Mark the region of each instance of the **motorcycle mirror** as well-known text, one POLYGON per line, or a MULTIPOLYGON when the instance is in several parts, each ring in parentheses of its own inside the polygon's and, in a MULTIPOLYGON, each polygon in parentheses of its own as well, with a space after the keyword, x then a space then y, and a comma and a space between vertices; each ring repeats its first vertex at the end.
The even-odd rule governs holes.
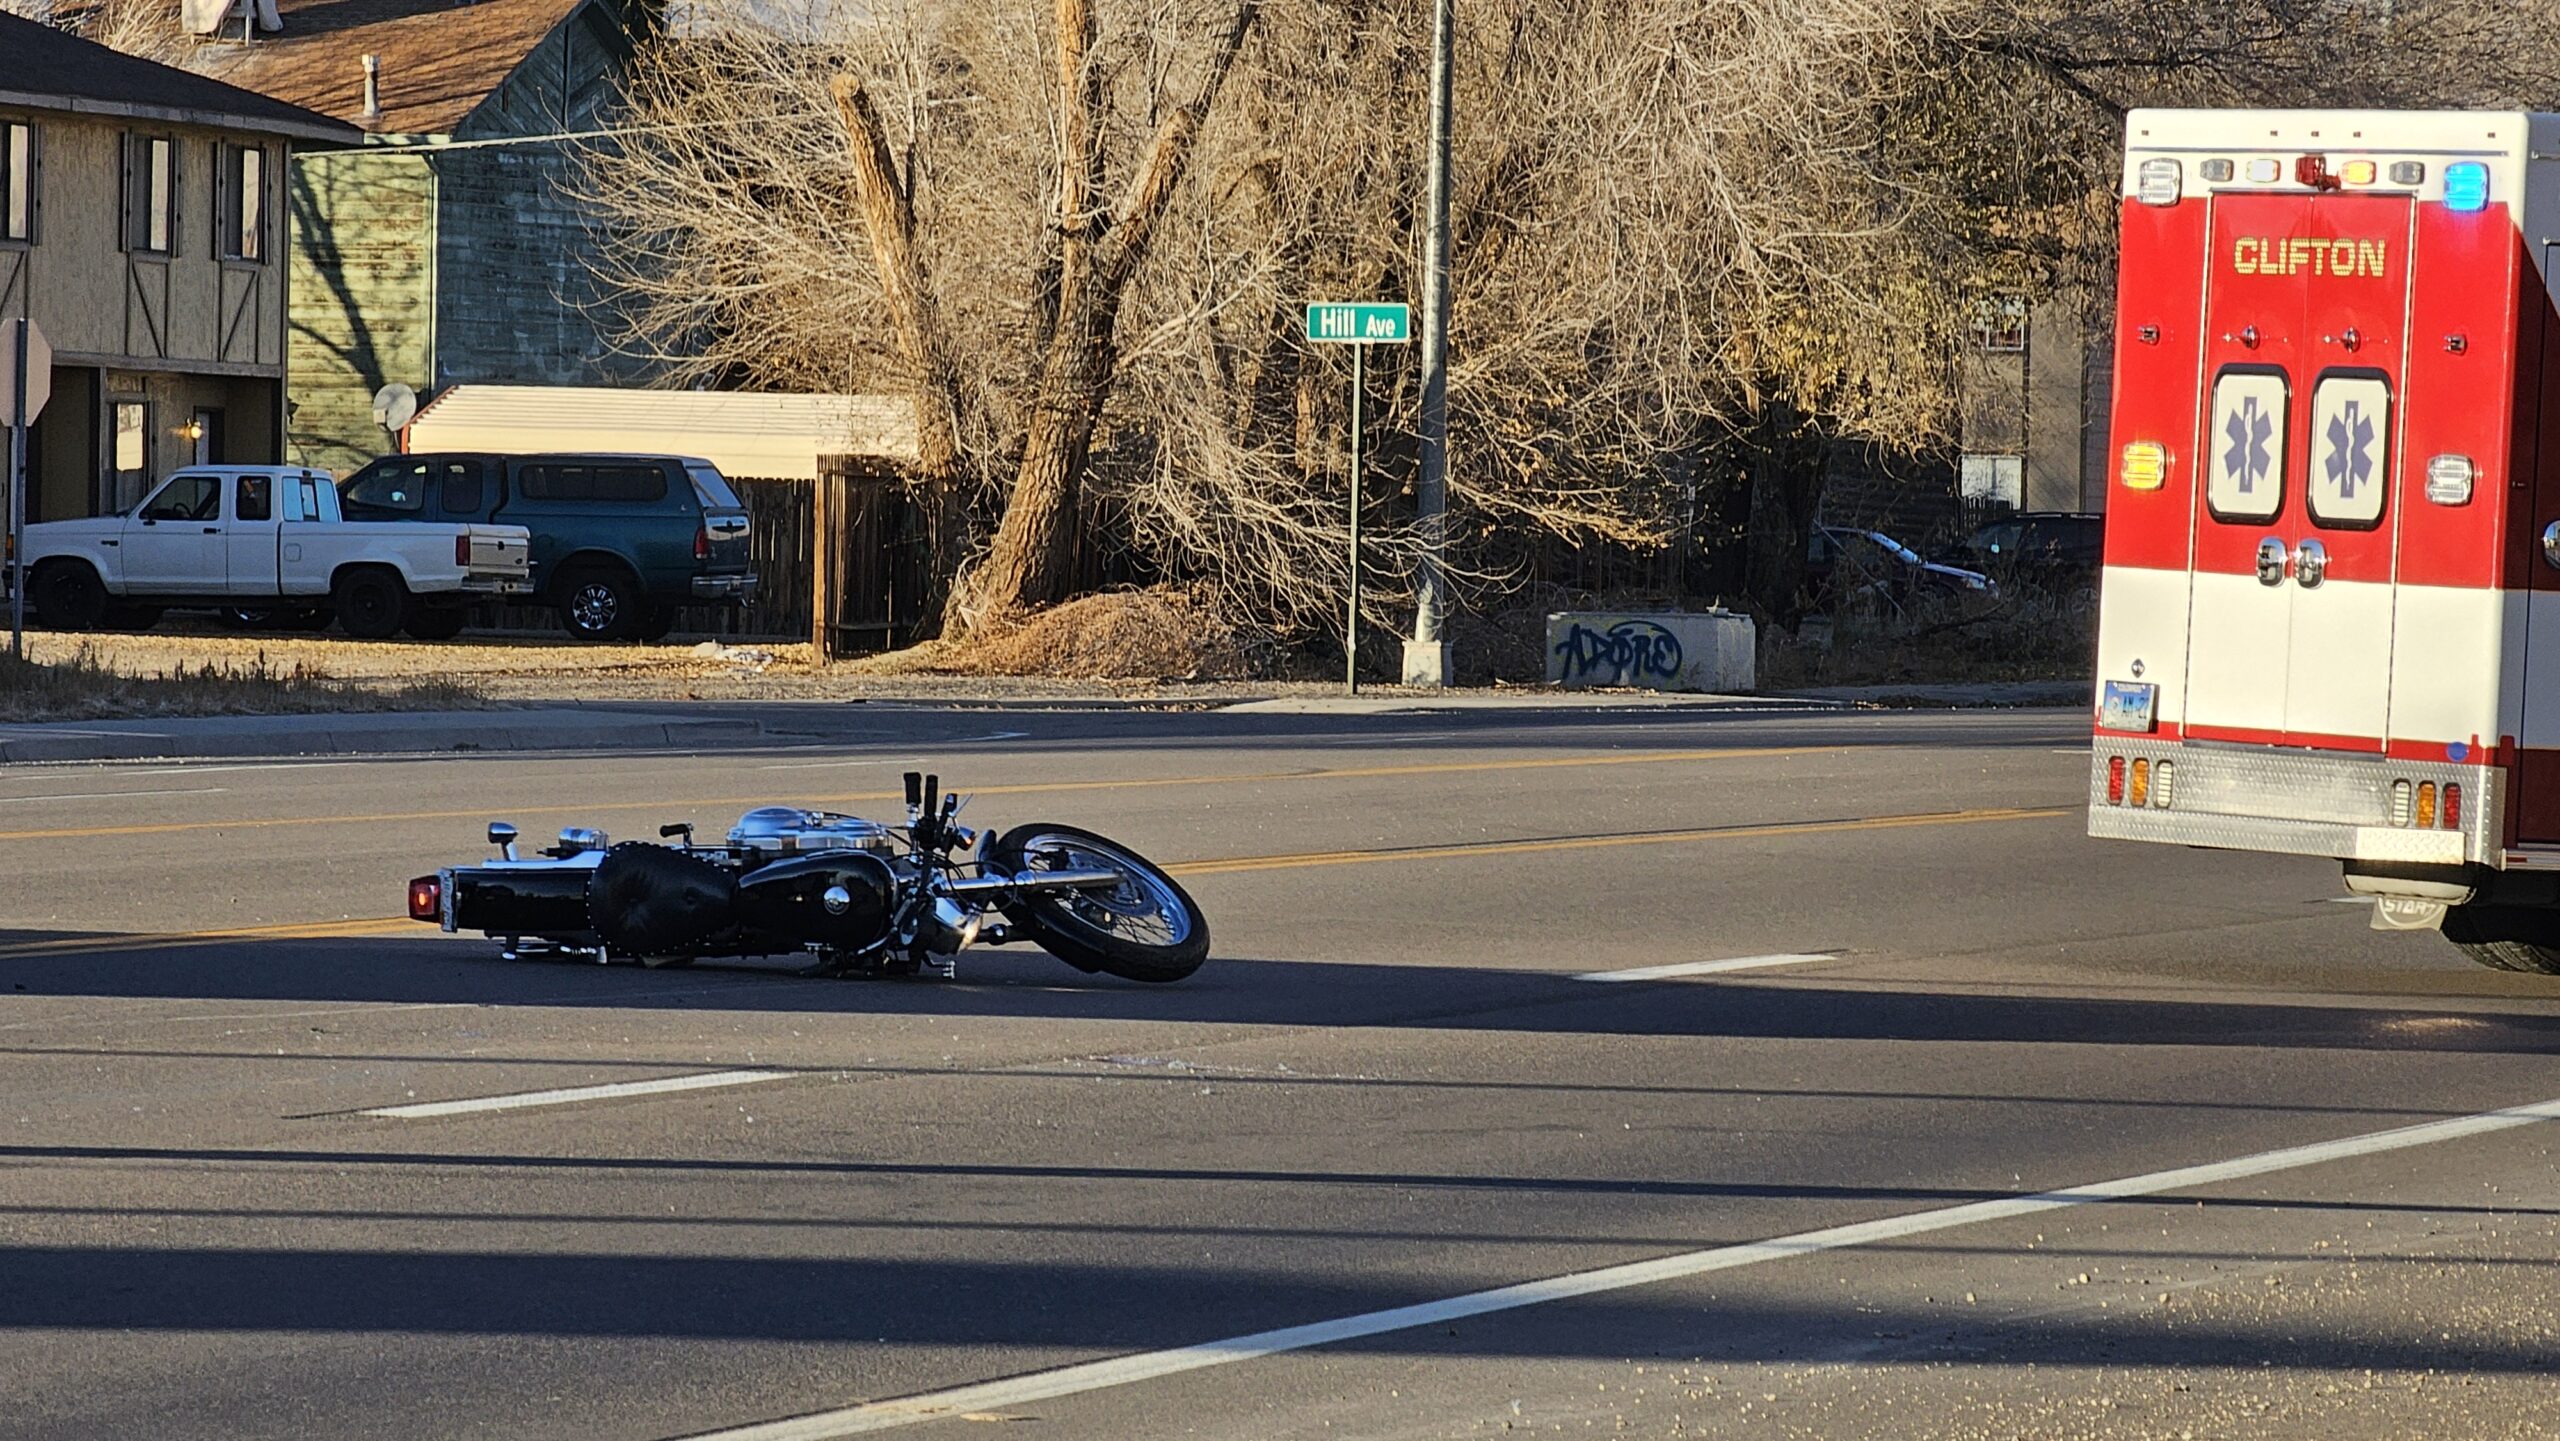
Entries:
POLYGON ((519 833, 517 827, 504 822, 491 822, 487 829, 488 843, 499 848, 505 859, 515 860, 514 846, 519 833))
POLYGON ((932 815, 938 813, 938 775, 928 773, 923 779, 922 809, 925 814, 932 815))
POLYGON ((904 774, 904 782, 906 803, 911 809, 918 807, 922 804, 923 773, 916 771, 909 771, 904 774))

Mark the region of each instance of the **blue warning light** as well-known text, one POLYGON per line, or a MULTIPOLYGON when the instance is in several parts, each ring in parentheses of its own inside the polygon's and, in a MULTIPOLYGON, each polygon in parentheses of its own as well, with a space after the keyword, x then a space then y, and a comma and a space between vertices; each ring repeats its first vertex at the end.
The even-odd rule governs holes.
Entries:
POLYGON ((2444 203, 2449 210, 2466 213, 2480 211, 2486 207, 2489 191, 2489 173, 2487 165, 2477 162, 2458 162, 2447 166, 2443 173, 2444 203))

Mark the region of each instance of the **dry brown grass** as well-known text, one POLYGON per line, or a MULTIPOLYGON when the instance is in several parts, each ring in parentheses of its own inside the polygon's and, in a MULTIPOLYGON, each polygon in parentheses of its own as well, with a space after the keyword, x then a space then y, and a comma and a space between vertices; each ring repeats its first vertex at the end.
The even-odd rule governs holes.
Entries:
POLYGON ((484 701, 470 686, 442 679, 364 685, 342 680, 306 663, 271 664, 263 653, 248 661, 208 661, 150 670, 119 671, 85 646, 67 658, 50 661, 0 656, 0 722, 34 722, 159 716, 212 716, 474 708, 484 701))
POLYGON ((1049 677, 1091 680, 1196 680, 1241 678, 1252 673, 1245 646, 1237 631, 1194 592, 1172 588, 1098 593, 1024 615, 983 622, 966 642, 937 641, 851 663, 863 673, 1049 677))

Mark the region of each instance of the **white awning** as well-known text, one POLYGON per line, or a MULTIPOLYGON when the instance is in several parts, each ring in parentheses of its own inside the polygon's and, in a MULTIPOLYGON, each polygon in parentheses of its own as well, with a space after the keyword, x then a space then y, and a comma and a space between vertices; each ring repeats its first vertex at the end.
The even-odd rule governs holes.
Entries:
POLYGON ((772 479, 815 479, 821 456, 854 455, 911 464, 916 447, 912 405, 904 397, 781 394, 467 384, 450 387, 419 411, 405 431, 405 451, 578 452, 669 454, 709 459, 727 476, 772 479))

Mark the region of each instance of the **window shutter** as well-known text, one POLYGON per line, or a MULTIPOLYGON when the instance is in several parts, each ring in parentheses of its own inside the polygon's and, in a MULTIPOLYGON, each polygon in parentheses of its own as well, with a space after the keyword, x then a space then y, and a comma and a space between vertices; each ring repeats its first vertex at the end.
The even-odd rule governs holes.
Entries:
POLYGON ((226 143, 217 137, 210 143, 213 183, 210 187, 212 201, 209 234, 209 256, 218 261, 224 258, 227 235, 228 196, 230 185, 229 167, 225 163, 226 143))
POLYGON ((129 252, 135 249, 136 234, 137 152, 136 136, 131 132, 125 132, 121 148, 123 164, 122 205, 123 216, 122 237, 123 248, 129 252))

